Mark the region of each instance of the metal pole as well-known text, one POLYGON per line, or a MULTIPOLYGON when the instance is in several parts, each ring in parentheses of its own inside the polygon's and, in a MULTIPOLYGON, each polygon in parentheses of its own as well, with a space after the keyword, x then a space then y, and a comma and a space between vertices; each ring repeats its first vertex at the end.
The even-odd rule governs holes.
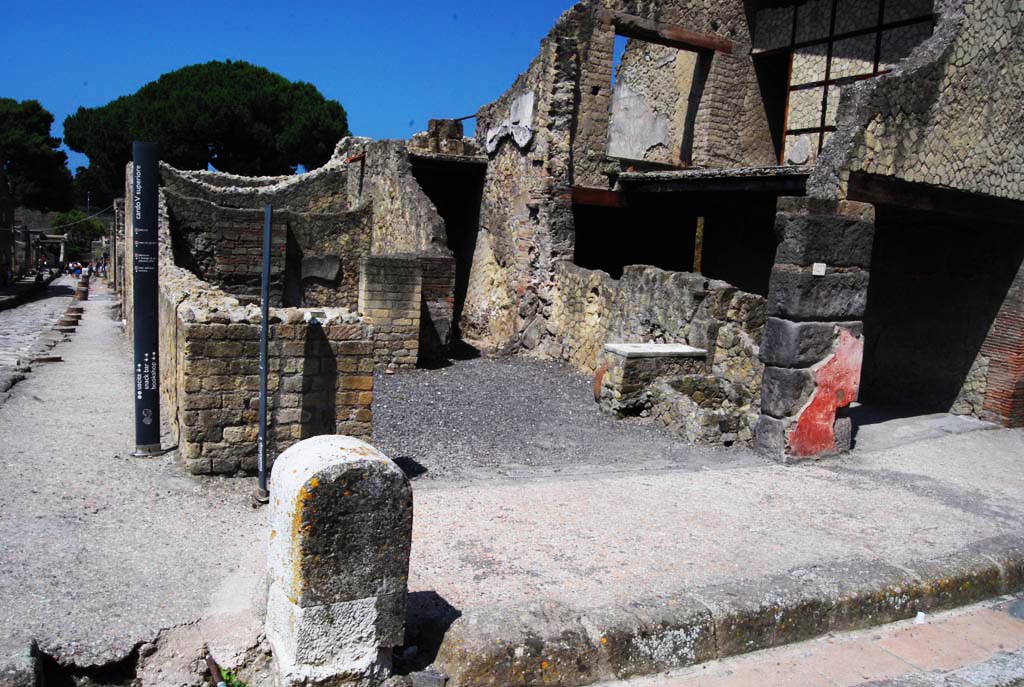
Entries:
POLYGON ((259 422, 258 447, 258 487, 256 499, 265 504, 269 499, 269 492, 267 486, 267 372, 268 346, 269 294, 272 214, 272 205, 268 204, 264 208, 264 228, 261 297, 261 325, 259 363, 259 422))

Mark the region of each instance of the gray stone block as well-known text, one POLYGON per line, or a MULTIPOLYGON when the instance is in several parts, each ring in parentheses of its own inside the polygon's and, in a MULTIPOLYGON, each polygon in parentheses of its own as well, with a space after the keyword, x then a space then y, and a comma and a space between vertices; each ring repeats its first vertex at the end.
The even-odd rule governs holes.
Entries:
POLYGON ((816 387, 816 383, 813 372, 808 369, 790 369, 774 367, 766 367, 764 372, 761 397, 762 401, 761 409, 763 414, 778 418, 782 418, 795 416, 810 398, 816 387))
POLYGON ((755 429, 754 445, 757 450, 764 455, 780 461, 784 459, 786 446, 786 421, 765 415, 761 415, 758 420, 755 429))
POLYGON ((4 639, 0 645, 0 687, 36 687, 44 684, 42 667, 35 641, 18 637, 10 637, 4 639))
POLYGON ((772 273, 768 298, 768 316, 799 320, 854 320, 862 318, 865 312, 869 274, 858 269, 841 272, 832 272, 823 276, 813 276, 810 269, 802 269, 776 265, 772 273))
POLYGON ((314 278, 329 281, 336 281, 342 268, 339 256, 314 256, 303 258, 301 266, 301 275, 302 279, 307 279, 314 278))
POLYGON ((779 213, 776 217, 776 230, 779 240, 776 256, 776 263, 808 266, 816 262, 839 267, 870 267, 875 230, 874 223, 837 215, 815 215, 779 213))
POLYGON ((844 452, 849 451, 852 447, 853 427, 851 418, 845 417, 840 417, 836 419, 834 426, 835 444, 835 450, 838 452, 844 452))
POLYGON ((829 322, 798 322, 772 317, 767 320, 760 349, 760 359, 768 365, 794 368, 809 367, 823 360, 833 352, 839 329, 846 329, 859 338, 863 329, 863 323, 855 321, 833 323, 829 322))

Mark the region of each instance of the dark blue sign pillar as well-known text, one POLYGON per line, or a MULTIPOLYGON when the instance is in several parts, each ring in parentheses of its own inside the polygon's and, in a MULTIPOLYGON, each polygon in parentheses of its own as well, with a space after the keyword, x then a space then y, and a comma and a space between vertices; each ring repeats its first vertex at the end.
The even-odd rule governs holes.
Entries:
POLYGON ((152 455, 161 453, 160 429, 158 307, 158 169, 159 150, 156 143, 133 142, 133 152, 131 214, 132 219, 133 285, 135 412, 136 455, 152 455))

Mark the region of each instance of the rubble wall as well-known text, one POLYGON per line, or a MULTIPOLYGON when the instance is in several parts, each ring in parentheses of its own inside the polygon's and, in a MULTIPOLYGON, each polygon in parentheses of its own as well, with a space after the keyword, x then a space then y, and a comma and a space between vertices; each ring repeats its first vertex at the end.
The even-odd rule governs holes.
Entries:
POLYGON ((934 33, 890 74, 843 89, 837 131, 824 151, 809 188, 817 197, 843 197, 850 172, 875 174, 947 188, 1024 201, 1024 124, 1019 116, 1019 104, 1024 96, 1024 9, 1017 0, 939 0, 934 4, 941 17, 934 33))
POLYGON ((372 239, 370 252, 375 255, 419 253, 435 253, 448 255, 444 222, 413 176, 407 142, 394 140, 370 141, 363 138, 339 143, 339 150, 344 146, 344 155, 351 159, 348 189, 353 205, 369 205, 372 209, 372 239))
POLYGON ((759 359, 759 349, 767 314, 766 298, 744 292, 726 283, 697 274, 665 271, 645 265, 627 266, 621 280, 615 281, 603 272, 584 269, 564 261, 557 266, 557 282, 553 310, 538 350, 541 354, 568 362, 585 373, 593 373, 602 366, 604 343, 680 343, 707 350, 707 374, 689 375, 649 391, 649 402, 645 412, 691 441, 710 443, 751 441, 757 418, 764 365, 759 359))
MULTIPOLYGON (((743 0, 723 0, 713 3, 677 0, 652 3, 641 0, 606 0, 601 3, 580 3, 588 16, 580 22, 581 36, 578 82, 579 112, 573 143, 574 185, 609 189, 610 175, 622 171, 623 165, 607 161, 613 53, 615 36, 614 13, 619 12, 685 28, 691 31, 728 38, 733 44, 732 53, 716 52, 709 60, 705 81, 694 116, 691 160, 694 165, 712 167, 774 165, 774 151, 750 53, 751 41, 743 0)), ((645 48, 654 60, 665 52, 664 47, 647 44, 645 48)), ((647 59, 645 54, 630 59, 647 59)))
MULTIPOLYGON (((275 305, 342 307, 355 308, 357 297, 359 260, 370 251, 370 216, 365 208, 341 213, 301 213, 286 209, 275 210, 273 214, 271 263, 272 301, 275 305)), ((203 199, 182 197, 166 189, 176 263, 189 269, 202 279, 240 296, 258 297, 262 272, 263 210, 225 207, 203 199)))

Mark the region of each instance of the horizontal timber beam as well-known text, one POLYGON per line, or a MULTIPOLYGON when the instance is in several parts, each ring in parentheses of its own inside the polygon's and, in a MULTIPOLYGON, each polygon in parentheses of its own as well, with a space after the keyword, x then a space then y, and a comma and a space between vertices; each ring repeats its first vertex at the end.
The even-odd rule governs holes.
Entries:
POLYGON ((957 217, 980 219, 1005 224, 1024 225, 1024 202, 1011 199, 972 193, 964 191, 911 182, 888 176, 855 172, 850 175, 847 193, 847 199, 879 205, 885 205, 957 217))
POLYGON ((623 193, 616 191, 594 188, 572 187, 572 203, 576 205, 581 205, 605 207, 620 208, 627 207, 626 197, 623 193))
POLYGON ((733 42, 718 35, 698 33, 678 26, 655 21, 632 15, 621 13, 612 13, 610 19, 618 34, 627 37, 677 48, 695 51, 715 51, 725 53, 731 53, 733 49, 733 42))

